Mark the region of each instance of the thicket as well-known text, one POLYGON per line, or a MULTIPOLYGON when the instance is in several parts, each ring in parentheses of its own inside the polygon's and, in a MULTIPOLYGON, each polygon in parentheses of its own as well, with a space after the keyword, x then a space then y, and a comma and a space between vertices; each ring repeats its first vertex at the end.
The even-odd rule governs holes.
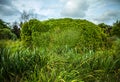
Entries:
POLYGON ((85 50, 93 50, 91 49, 97 50, 98 48, 102 48, 107 47, 104 45, 108 45, 107 42, 106 34, 96 25, 86 20, 75 19, 65 18, 63 19, 51 19, 46 21, 42 21, 42 22, 35 19, 33 19, 28 22, 24 23, 21 32, 21 36, 22 40, 26 45, 31 47, 32 46, 46 47, 55 48, 61 49, 61 47, 66 46, 71 48, 75 47, 80 50, 84 49, 85 50))

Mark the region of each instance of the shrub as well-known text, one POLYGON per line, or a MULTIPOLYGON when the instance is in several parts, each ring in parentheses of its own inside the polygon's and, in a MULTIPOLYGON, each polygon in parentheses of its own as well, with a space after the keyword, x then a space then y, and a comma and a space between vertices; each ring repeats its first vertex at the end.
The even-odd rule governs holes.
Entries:
MULTIPOLYGON (((48 28, 43 24, 41 24, 43 23, 36 19, 32 19, 28 22, 25 22, 22 27, 21 34, 21 38, 22 40, 25 44, 26 45, 30 47, 32 47, 35 43, 36 45, 36 46, 40 44, 36 44, 40 42, 37 42, 39 37, 40 37, 43 35, 41 34, 48 31, 48 28)), ((40 39, 40 41, 41 41, 41 40, 40 39)))
POLYGON ((116 23, 114 23, 112 31, 112 34, 115 35, 120 38, 120 21, 116 21, 116 23))
POLYGON ((0 29, 0 40, 3 39, 10 39, 15 40, 17 38, 16 35, 11 32, 10 29, 4 28, 5 29, 0 29))
POLYGON ((81 50, 85 49, 88 50, 94 49, 94 50, 105 47, 107 43, 107 37, 103 30, 96 25, 88 21, 84 20, 74 19, 67 18, 63 19, 53 19, 41 22, 35 19, 30 20, 30 21, 25 23, 22 28, 21 35, 22 41, 29 46, 33 46, 33 45, 41 47, 49 47, 51 48, 57 46, 59 48, 65 46, 69 46, 67 47, 71 48, 75 47, 81 50))
POLYGON ((84 20, 76 19, 72 19, 67 18, 63 19, 54 19, 46 21, 46 25, 47 24, 49 25, 51 29, 50 30, 50 43, 55 46, 55 45, 60 46, 65 46, 63 45, 70 47, 75 47, 81 50, 82 49, 90 50, 93 49, 95 50, 101 48, 105 47, 106 44, 107 46, 107 37, 103 30, 96 25, 88 21, 84 20))

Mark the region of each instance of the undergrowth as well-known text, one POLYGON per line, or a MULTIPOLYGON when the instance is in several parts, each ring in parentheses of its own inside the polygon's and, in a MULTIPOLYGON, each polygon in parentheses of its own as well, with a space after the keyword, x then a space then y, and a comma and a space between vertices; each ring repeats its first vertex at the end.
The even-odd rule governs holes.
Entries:
POLYGON ((12 48, 1 48, 0 55, 0 79, 1 82, 104 82, 119 82, 120 80, 120 66, 117 64, 120 64, 120 60, 119 56, 115 55, 115 51, 111 50, 97 51, 89 50, 91 51, 83 53, 79 53, 74 49, 70 49, 66 47, 65 47, 63 51, 60 53, 56 52, 58 51, 47 50, 49 49, 36 48, 31 50, 29 49, 18 49, 15 51, 12 50, 12 48))

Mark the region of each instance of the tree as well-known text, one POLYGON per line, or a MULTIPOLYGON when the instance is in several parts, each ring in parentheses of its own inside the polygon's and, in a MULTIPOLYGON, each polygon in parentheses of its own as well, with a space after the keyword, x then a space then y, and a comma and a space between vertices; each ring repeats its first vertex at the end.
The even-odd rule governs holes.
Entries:
POLYGON ((120 38, 120 21, 117 20, 113 25, 112 34, 115 35, 120 38))
POLYGON ((17 22, 15 22, 13 23, 13 27, 12 32, 18 37, 16 38, 20 38, 20 28, 18 26, 17 22))
POLYGON ((38 16, 31 11, 28 12, 24 10, 23 11, 21 14, 21 18, 23 23, 26 22, 31 19, 36 19, 37 17, 38 16))
POLYGON ((20 25, 18 26, 22 27, 22 25, 26 22, 27 22, 31 19, 36 19, 37 18, 37 14, 33 13, 33 11, 30 11, 28 12, 24 10, 23 11, 21 14, 20 20, 21 18, 20 23, 20 25))
POLYGON ((22 18, 23 22, 27 22, 25 21, 29 20, 29 13, 28 13, 24 10, 21 15, 21 20, 22 18))

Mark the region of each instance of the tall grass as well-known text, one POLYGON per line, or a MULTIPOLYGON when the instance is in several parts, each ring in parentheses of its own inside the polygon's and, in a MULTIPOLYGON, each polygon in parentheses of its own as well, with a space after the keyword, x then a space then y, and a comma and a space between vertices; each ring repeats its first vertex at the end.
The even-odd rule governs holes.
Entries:
POLYGON ((61 51, 63 52, 59 53, 57 51, 47 50, 49 49, 38 48, 32 49, 34 50, 24 49, 20 48, 13 52, 11 48, 2 48, 2 50, 0 52, 0 81, 3 82, 104 82, 119 82, 120 80, 120 67, 118 64, 120 63, 120 59, 118 55, 117 57, 116 54, 114 58, 115 51, 114 53, 113 50, 95 51, 97 52, 91 51, 84 53, 76 53, 78 52, 74 50, 76 49, 70 49, 66 47, 61 51))
POLYGON ((1 58, 0 69, 1 69, 0 74, 0 78, 2 81, 9 82, 9 81, 12 82, 16 81, 16 82, 20 81, 20 79, 27 75, 34 73, 34 69, 36 69, 36 67, 40 69, 45 65, 47 64, 46 61, 47 63, 47 59, 43 56, 39 55, 41 54, 37 52, 37 49, 36 51, 32 51, 32 53, 30 50, 26 49, 27 50, 22 50, 14 52, 11 53, 10 49, 4 48, 0 53, 1 58))

